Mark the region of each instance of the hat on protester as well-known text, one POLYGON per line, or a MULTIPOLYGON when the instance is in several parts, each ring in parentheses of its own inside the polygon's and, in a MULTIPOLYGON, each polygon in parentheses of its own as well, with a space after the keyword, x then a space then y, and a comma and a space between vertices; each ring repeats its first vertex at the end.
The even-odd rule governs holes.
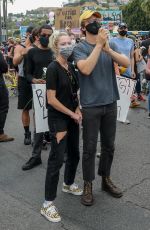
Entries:
POLYGON ((13 37, 8 37, 8 40, 13 40, 13 37))
POLYGON ((20 38, 16 38, 15 40, 18 44, 19 42, 20 44, 21 40, 20 38))
POLYGON ((96 18, 101 18, 101 14, 99 12, 90 10, 85 10, 87 11, 84 11, 81 15, 79 19, 80 25, 82 21, 87 19, 91 17, 92 15, 98 17, 96 18))
POLYGON ((119 22, 118 28, 123 29, 121 28, 126 28, 124 29, 128 28, 126 23, 122 22, 120 24, 119 22))

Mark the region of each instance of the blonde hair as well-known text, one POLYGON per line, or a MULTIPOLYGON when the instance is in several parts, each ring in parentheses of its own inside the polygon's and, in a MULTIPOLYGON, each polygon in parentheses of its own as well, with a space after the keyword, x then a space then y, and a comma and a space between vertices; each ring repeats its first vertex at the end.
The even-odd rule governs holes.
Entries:
POLYGON ((58 52, 58 44, 60 37, 65 36, 69 36, 68 33, 64 32, 58 32, 53 34, 52 33, 53 37, 51 35, 50 40, 51 40, 49 44, 50 48, 52 48, 52 49, 54 52, 56 56, 58 52))

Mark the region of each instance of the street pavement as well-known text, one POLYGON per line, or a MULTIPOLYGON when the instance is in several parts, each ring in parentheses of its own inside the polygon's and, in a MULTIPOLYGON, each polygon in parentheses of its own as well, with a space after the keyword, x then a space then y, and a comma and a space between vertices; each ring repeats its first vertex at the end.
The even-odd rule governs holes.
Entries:
MULTIPOLYGON (((117 125, 116 148, 114 160, 112 168, 112 177, 116 184, 122 188, 124 192, 124 196, 119 199, 113 198, 101 190, 101 178, 97 176, 97 170, 98 160, 96 157, 96 178, 94 182, 93 189, 95 200, 94 206, 90 207, 86 207, 80 204, 80 198, 72 195, 61 192, 61 188, 63 181, 63 167, 61 171, 58 189, 58 196, 55 203, 62 217, 61 223, 53 224, 49 222, 40 215, 40 210, 44 197, 44 186, 47 162, 49 150, 42 152, 42 158, 43 164, 29 171, 22 171, 21 167, 31 155, 32 147, 23 145, 24 131, 21 122, 21 112, 17 110, 17 98, 13 97, 10 100, 10 108, 5 129, 6 133, 15 137, 15 141, 8 143, 0 143, 0 230, 89 230, 150 230, 150 137, 150 120, 147 119, 147 112, 143 109, 133 109, 129 111, 129 115, 130 125, 126 125, 118 122, 117 125)), ((82 177, 81 160, 80 162, 76 177, 76 181, 81 187, 83 184, 82 177)), ((81 153, 82 155, 82 138, 80 138, 81 153)), ((98 152, 100 151, 99 142, 98 144, 98 152)), ((142 103, 146 108, 146 103, 142 103)))

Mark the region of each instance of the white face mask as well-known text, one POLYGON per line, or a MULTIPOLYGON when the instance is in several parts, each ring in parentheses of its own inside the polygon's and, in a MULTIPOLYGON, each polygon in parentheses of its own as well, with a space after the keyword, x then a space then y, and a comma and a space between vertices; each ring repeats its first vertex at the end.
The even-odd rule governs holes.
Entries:
POLYGON ((69 55, 70 57, 73 51, 73 46, 71 45, 68 46, 64 46, 60 47, 59 52, 65 59, 68 59, 69 57, 69 55))

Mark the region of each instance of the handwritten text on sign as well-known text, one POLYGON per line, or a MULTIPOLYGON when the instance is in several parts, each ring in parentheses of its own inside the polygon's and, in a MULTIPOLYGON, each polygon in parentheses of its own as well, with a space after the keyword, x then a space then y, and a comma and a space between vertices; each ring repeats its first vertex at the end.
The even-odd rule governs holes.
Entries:
POLYGON ((46 106, 46 85, 44 84, 33 84, 32 87, 33 93, 33 97, 35 113, 35 117, 36 133, 44 132, 49 130, 48 125, 48 116, 46 106))
POLYGON ((117 119, 119 121, 125 122, 127 117, 128 112, 130 104, 130 98, 132 95, 135 87, 136 81, 131 79, 119 76, 117 76, 117 83, 120 96, 120 100, 117 103, 118 110, 117 119))
MULTIPOLYGON (((35 112, 35 116, 36 132, 38 133, 48 131, 48 118, 46 106, 46 85, 42 84, 34 84, 33 86, 32 84, 33 94, 34 106, 35 112)), ((125 122, 126 120, 130 104, 130 97, 131 97, 135 87, 136 81, 135 81, 131 79, 119 76, 117 76, 117 80, 118 88, 120 96, 120 99, 117 103, 118 110, 117 119, 119 121, 125 122)))
POLYGON ((64 7, 62 8, 58 8, 56 11, 56 16, 57 20, 55 20, 55 29, 60 30, 60 29, 64 29, 68 26, 73 29, 74 28, 79 28, 79 23, 80 11, 80 7, 64 7))

